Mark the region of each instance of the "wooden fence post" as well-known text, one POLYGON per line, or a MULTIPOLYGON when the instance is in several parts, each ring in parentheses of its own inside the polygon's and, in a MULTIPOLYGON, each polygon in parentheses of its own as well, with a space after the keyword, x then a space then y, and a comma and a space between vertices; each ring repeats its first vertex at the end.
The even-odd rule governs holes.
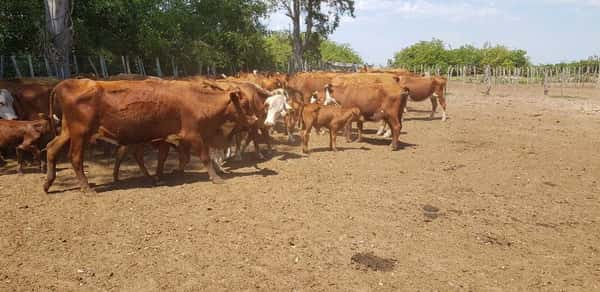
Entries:
POLYGON ((560 75, 561 87, 561 97, 564 97, 565 74, 565 69, 563 66, 562 71, 560 75))
POLYGON ((172 67, 173 73, 173 77, 178 77, 178 71, 177 66, 175 62, 175 59, 172 55, 171 60, 172 67))
POLYGON ((73 66, 74 64, 75 75, 78 75, 79 73, 79 67, 77 62, 77 58, 75 54, 73 54, 73 66))
POLYGON ((159 57, 156 57, 156 72, 158 77, 162 77, 163 75, 160 63, 159 57))
POLYGON ((108 79, 108 70, 106 66, 105 59, 103 56, 99 56, 100 67, 101 73, 104 79, 108 79))
POLYGON ((128 56, 125 56, 126 72, 128 74, 133 74, 130 72, 132 72, 131 70, 129 58, 128 56))
POLYGON ((44 61, 46 69, 46 70, 48 77, 52 77, 54 76, 49 61, 46 57, 44 57, 44 61))
POLYGON ((599 63, 598 70, 597 75, 598 73, 596 87, 599 88, 600 88, 600 60, 599 58, 599 63))
POLYGON ((487 87, 485 93, 485 95, 490 95, 491 87, 492 89, 491 74, 491 70, 490 65, 486 65, 484 74, 485 74, 484 78, 484 82, 485 82, 487 87))
POLYGON ((99 73, 91 57, 92 56, 88 56, 88 59, 89 63, 91 66, 93 70, 96 77, 100 77, 99 73))
POLYGON ((127 71, 127 67, 125 61, 125 57, 123 56, 121 56, 122 65, 123 69, 123 73, 125 73, 126 75, 127 71))
POLYGON ((547 70, 544 70, 544 77, 543 81, 544 95, 547 96, 549 91, 548 78, 548 74, 547 70))
POLYGON ((13 65, 15 69, 16 77, 18 78, 22 78, 22 76, 19 68, 18 65, 16 58, 17 57, 13 55, 12 57, 11 55, 11 58, 13 65))
POLYGON ((29 66, 30 77, 35 77, 34 69, 33 68, 32 59, 31 55, 27 55, 28 66, 29 66))

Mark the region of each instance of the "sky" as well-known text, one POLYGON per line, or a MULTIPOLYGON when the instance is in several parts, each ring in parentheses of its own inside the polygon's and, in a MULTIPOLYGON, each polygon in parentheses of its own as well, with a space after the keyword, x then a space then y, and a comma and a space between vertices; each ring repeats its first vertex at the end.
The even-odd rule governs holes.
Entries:
MULTIPOLYGON (((480 47, 486 42, 505 45, 514 49, 525 49, 533 64, 580 60, 595 55, 600 55, 600 0, 361 0, 355 0, 355 18, 344 17, 340 26, 329 38, 335 41, 348 44, 358 52, 366 63, 384 66, 394 53, 421 40, 440 39, 453 48, 468 44, 480 47)), ((289 30, 290 20, 279 11, 273 15, 265 22, 270 29, 281 30, 289 30)))

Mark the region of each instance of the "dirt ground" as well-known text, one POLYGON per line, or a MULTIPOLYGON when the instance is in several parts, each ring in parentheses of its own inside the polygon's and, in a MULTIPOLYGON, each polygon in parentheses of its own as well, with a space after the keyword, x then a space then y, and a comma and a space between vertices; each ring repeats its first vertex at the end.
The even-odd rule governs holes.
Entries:
MULTIPOLYGON (((42 174, 15 175, 13 162, 0 177, 0 290, 116 291, 195 290, 332 291, 466 290, 481 291, 591 291, 600 289, 600 89, 565 89, 568 98, 543 97, 541 86, 506 86, 494 88, 490 97, 481 96, 481 86, 452 82, 449 86, 449 121, 428 120, 429 103, 410 103, 401 138, 405 148, 390 153, 387 139, 374 136, 376 124, 369 124, 365 142, 347 144, 340 136, 338 153, 326 151, 327 135, 312 137, 310 156, 302 155, 298 146, 285 144, 283 134, 273 135, 280 142, 271 160, 256 163, 250 152, 245 162, 228 164, 233 173, 224 185, 212 185, 196 160, 183 178, 169 177, 164 185, 152 188, 131 160, 123 167, 123 182, 113 185, 111 173, 112 159, 86 160, 86 170, 98 193, 94 195, 79 194, 70 164, 62 163, 51 195, 42 193, 42 174)), ((148 163, 154 170, 155 152, 147 156, 148 163)), ((175 156, 169 162, 170 169, 176 166, 175 156)), ((551 96, 561 93, 553 88, 551 96)))

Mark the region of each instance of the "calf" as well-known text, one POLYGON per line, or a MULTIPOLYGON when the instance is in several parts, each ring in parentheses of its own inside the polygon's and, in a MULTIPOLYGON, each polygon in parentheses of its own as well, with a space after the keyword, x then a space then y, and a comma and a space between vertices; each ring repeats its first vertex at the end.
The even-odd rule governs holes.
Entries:
MULTIPOLYGON (((17 170, 19 174, 23 174, 23 168, 24 164, 22 156, 22 151, 30 152, 38 162, 41 170, 43 170, 43 165, 38 145, 46 135, 51 133, 50 123, 48 119, 44 118, 39 120, 31 121, 0 120, 0 149, 5 148, 16 147, 17 160, 19 165, 17 170)), ((0 164, 4 164, 2 157, 0 157, 0 164)))
POLYGON ((303 122, 306 128, 303 134, 303 141, 302 150, 304 153, 308 153, 308 143, 311 129, 314 127, 318 132, 322 126, 329 129, 330 137, 330 150, 337 151, 336 142, 336 138, 338 130, 344 128, 348 123, 359 120, 360 114, 360 109, 356 107, 348 108, 343 108, 336 106, 323 106, 316 104, 310 104, 305 106, 302 115, 303 122))

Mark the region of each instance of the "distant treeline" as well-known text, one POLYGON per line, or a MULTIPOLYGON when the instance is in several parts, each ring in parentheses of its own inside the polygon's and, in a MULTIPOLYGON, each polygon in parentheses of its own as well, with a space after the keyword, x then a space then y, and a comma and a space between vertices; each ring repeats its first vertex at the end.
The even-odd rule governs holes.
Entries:
MULTIPOLYGON (((526 51, 519 49, 511 49, 502 45, 493 45, 486 43, 483 47, 479 48, 471 45, 464 45, 458 48, 449 48, 442 40, 436 39, 429 41, 422 41, 401 50, 394 55, 393 59, 388 61, 389 66, 413 70, 423 68, 431 68, 443 72, 447 72, 449 68, 459 68, 465 66, 481 71, 487 66, 494 68, 500 67, 507 68, 523 68, 532 66, 526 51)), ((588 68, 596 69, 599 65, 599 58, 595 56, 584 60, 567 63, 540 65, 535 67, 554 67, 588 68)))

